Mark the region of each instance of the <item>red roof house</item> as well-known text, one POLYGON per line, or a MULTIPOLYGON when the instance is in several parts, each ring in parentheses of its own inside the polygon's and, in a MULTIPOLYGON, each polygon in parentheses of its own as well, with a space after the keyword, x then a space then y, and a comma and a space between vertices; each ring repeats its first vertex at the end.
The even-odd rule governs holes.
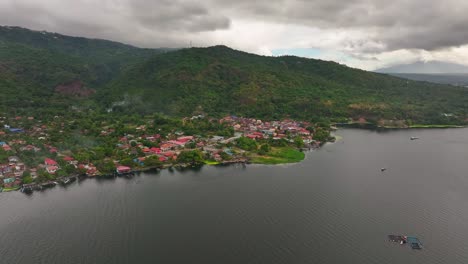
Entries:
POLYGON ((5 152, 6 151, 10 151, 13 149, 8 145, 6 144, 2 146, 5 152))
POLYGON ((126 166, 118 166, 116 169, 117 173, 121 174, 125 173, 129 173, 131 172, 131 168, 126 166))
POLYGON ((160 148, 152 147, 150 150, 151 152, 157 154, 161 153, 161 149, 160 148))
POLYGON ((67 162, 75 161, 73 160, 75 159, 69 156, 65 156, 64 158, 63 156, 63 160, 67 162))
POLYGON ((59 168, 56 166, 47 166, 46 168, 47 172, 51 174, 55 174, 56 172, 59 168))
POLYGON ((50 166, 54 166, 58 165, 57 162, 49 158, 46 158, 45 161, 45 165, 50 166))

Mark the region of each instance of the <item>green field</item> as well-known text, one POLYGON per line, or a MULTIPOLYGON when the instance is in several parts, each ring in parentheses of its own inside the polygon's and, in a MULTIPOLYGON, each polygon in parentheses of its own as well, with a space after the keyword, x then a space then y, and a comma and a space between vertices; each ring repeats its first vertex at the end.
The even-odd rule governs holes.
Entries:
POLYGON ((285 147, 283 148, 273 148, 271 152, 268 156, 264 155, 265 156, 256 155, 252 157, 251 162, 257 164, 265 164, 272 165, 277 164, 296 163, 301 161, 305 159, 305 154, 300 151, 290 147, 285 147))
POLYGON ((20 189, 21 188, 5 188, 1 191, 3 192, 7 192, 16 191, 20 189))

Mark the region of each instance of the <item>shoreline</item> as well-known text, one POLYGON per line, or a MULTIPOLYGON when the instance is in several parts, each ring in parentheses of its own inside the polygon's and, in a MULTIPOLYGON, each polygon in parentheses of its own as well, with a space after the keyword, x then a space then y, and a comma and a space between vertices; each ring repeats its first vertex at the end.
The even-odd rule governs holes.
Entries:
POLYGON ((461 128, 465 128, 468 126, 458 125, 453 125, 431 124, 423 125, 425 124, 419 124, 407 126, 380 126, 375 124, 369 123, 335 123, 334 125, 340 128, 350 128, 371 129, 396 129, 394 130, 400 129, 404 130, 417 129, 440 129, 461 128))
MULTIPOLYGON (((0 193, 16 192, 17 191, 21 192, 27 195, 30 195, 35 192, 40 192, 60 186, 64 188, 76 181, 82 181, 88 179, 94 179, 98 180, 113 179, 121 177, 132 178, 137 174, 152 171, 158 171, 166 169, 170 171, 176 169, 192 169, 201 168, 204 166, 222 166, 241 165, 245 167, 247 165, 259 165, 274 166, 300 163, 306 159, 305 150, 291 149, 287 150, 294 150, 301 154, 302 158, 299 160, 294 160, 279 163, 259 162, 259 160, 256 162, 253 161, 254 157, 249 157, 228 161, 215 162, 211 161, 205 161, 204 163, 196 164, 185 163, 173 164, 165 164, 162 166, 156 166, 140 168, 137 168, 128 173, 118 173, 95 175, 72 175, 41 183, 31 184, 24 184, 19 188, 1 189, 0 193)), ((276 157, 267 156, 271 159, 276 157)), ((313 151, 312 147, 309 151, 313 151)), ((285 159, 281 160, 285 161, 285 159)))

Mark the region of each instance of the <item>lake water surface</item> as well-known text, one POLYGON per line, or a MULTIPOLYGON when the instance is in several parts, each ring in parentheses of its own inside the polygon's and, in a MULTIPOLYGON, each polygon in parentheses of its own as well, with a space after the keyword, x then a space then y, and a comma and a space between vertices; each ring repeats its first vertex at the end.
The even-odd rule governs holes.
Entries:
POLYGON ((307 159, 302 163, 284 166, 262 166, 258 165, 219 167, 206 166, 198 171, 193 170, 142 174, 132 179, 88 180, 74 183, 66 188, 61 187, 27 196, 21 193, 0 193, 0 264, 57 263, 63 264, 106 263, 267 263, 381 263, 468 263, 468 129, 376 131, 345 129, 337 132, 344 139, 307 154, 307 159), (424 245, 424 250, 417 251, 387 241, 387 234, 403 234, 418 236, 424 245), (409 141, 411 136, 419 136, 420 140, 409 141), (386 172, 380 172, 381 167, 389 168, 386 172))

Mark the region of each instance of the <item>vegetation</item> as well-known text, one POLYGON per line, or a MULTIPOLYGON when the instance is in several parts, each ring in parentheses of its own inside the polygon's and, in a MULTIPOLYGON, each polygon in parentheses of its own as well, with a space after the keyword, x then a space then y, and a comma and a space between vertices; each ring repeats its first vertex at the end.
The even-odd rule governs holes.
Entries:
POLYGON ((177 159, 177 161, 181 163, 198 164, 202 164, 204 163, 203 154, 200 150, 192 150, 190 151, 184 151, 180 153, 177 159))
MULTIPOLYGON (((0 26, 0 89, 3 95, 0 99, 0 112, 5 112, 14 109, 15 113, 26 113, 34 111, 38 113, 57 113, 66 109, 72 105, 76 107, 88 107, 95 102, 86 99, 89 95, 115 78, 124 70, 144 60, 149 56, 166 51, 161 49, 142 49, 110 41, 71 37, 53 33, 34 31, 17 27, 6 27, 0 26), (86 91, 84 98, 73 97, 58 93, 55 89, 60 85, 76 82, 82 83, 81 92, 86 91)), ((73 91, 78 95, 81 91, 73 91)))
MULTIPOLYGON (((82 111, 86 109, 102 112, 110 109, 121 115, 142 115, 159 112, 175 116, 208 115, 216 117, 232 114, 273 120, 290 117, 314 122, 326 120, 345 122, 362 118, 372 124, 384 123, 389 120, 403 126, 414 124, 424 124, 465 125, 468 117, 468 90, 464 88, 406 80, 391 76, 354 69, 332 62, 287 56, 283 57, 264 57, 238 51, 222 46, 186 49, 169 52, 165 49, 142 49, 110 41, 63 36, 59 34, 35 31, 14 27, 0 27, 0 88, 2 95, 0 102, 0 111, 15 114, 28 114, 33 112, 37 115, 51 116, 68 111, 82 111)), ((185 129, 197 133, 197 127, 187 124, 185 129)), ((219 135, 232 135, 232 130, 220 131, 219 135)))
POLYGON ((464 124, 467 117, 468 101, 468 90, 464 88, 406 80, 395 77, 350 68, 336 63, 288 56, 284 57, 264 57, 233 50, 223 46, 207 48, 193 48, 158 55, 130 69, 97 93, 97 100, 110 106, 120 101, 125 107, 115 107, 114 111, 126 111, 130 108, 134 111, 142 113, 154 111, 186 116, 203 113, 217 116, 232 114, 267 119, 279 119, 285 117, 314 121, 331 120, 339 122, 346 122, 351 118, 355 120, 363 118, 368 122, 376 124, 383 120, 397 120, 406 123, 433 124, 464 124))
POLYGON ((281 148, 272 148, 271 152, 266 156, 259 155, 252 158, 252 163, 266 164, 270 164, 272 165, 277 164, 296 163, 302 161, 305 157, 304 153, 294 148, 290 147, 283 147, 281 148))

